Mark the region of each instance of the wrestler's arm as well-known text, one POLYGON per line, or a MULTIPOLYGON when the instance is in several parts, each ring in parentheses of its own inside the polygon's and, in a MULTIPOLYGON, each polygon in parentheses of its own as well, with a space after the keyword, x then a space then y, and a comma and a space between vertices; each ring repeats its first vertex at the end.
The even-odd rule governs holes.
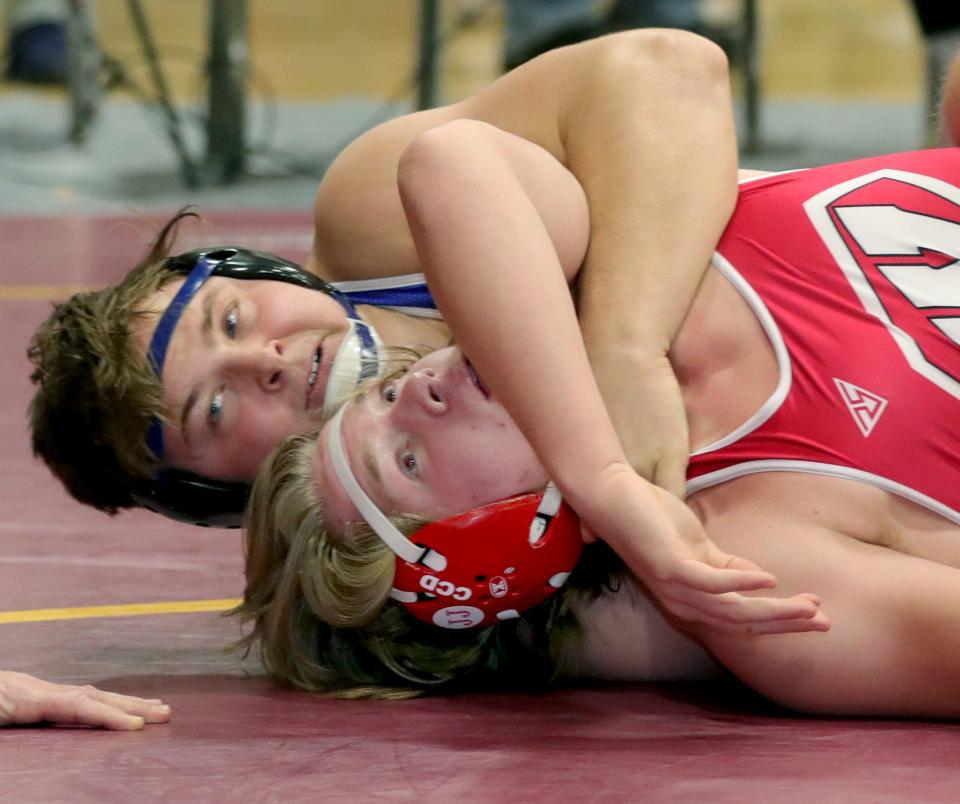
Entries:
POLYGON ((715 43, 681 32, 656 31, 619 41, 586 68, 577 92, 564 99, 570 111, 561 115, 567 165, 584 186, 591 211, 591 244, 579 282, 580 322, 591 366, 628 458, 641 474, 682 497, 689 446, 680 390, 666 354, 736 203, 737 147, 726 57, 715 43), (636 416, 639 404, 646 415, 636 416))
POLYGON ((161 723, 170 720, 170 708, 157 699, 150 700, 109 692, 90 686, 65 685, 50 683, 26 674, 0 670, 0 726, 50 722, 62 725, 83 725, 114 730, 141 730, 146 723, 161 723))
POLYGON ((586 523, 612 545, 668 609, 681 618, 704 622, 718 628, 750 627, 783 631, 824 627, 825 621, 816 619, 816 603, 807 595, 797 595, 789 600, 748 598, 723 593, 771 586, 773 577, 717 549, 706 538, 698 522, 678 499, 644 481, 628 464, 592 374, 563 268, 575 263, 586 239, 586 209, 576 178, 543 149, 481 122, 458 120, 425 133, 410 146, 400 163, 399 186, 420 259, 432 290, 456 337, 496 396, 507 407, 570 502, 586 523))
POLYGON ((717 659, 749 686, 777 703, 806 712, 826 714, 960 718, 960 569, 868 544, 794 517, 788 518, 760 509, 745 498, 738 504, 726 505, 722 522, 708 521, 708 533, 722 547, 750 557, 776 573, 784 592, 815 587, 834 624, 828 634, 815 635, 790 634, 773 637, 726 636, 703 628, 692 632, 717 659))
POLYGON ((666 352, 735 203, 736 146, 725 58, 714 44, 686 32, 647 30, 614 35, 549 53, 509 73, 464 102, 395 119, 358 138, 335 160, 318 190, 314 211, 316 234, 311 268, 335 281, 420 271, 396 191, 395 178, 399 156, 418 133, 456 119, 482 120, 539 146, 571 169, 586 191, 593 227, 585 272, 581 277, 581 315, 591 360, 629 459, 643 474, 682 494, 688 443, 680 395, 666 352), (629 415, 639 403, 648 413, 642 418, 629 415))

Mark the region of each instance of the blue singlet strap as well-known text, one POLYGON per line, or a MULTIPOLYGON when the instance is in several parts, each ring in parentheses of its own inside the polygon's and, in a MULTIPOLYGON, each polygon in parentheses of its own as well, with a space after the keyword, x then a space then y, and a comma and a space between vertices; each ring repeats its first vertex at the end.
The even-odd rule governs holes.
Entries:
MULTIPOLYGON (((170 341, 184 310, 212 273, 220 261, 203 258, 194 267, 160 318, 151 340, 148 352, 148 359, 158 378, 162 379, 163 369, 170 341)), ((149 426, 147 434, 147 445, 159 461, 163 456, 163 433, 161 421, 154 419, 149 426)))
MULTIPOLYGON (((398 287, 339 290, 347 295, 354 304, 365 304, 380 307, 405 307, 436 310, 436 304, 426 284, 420 283, 407 286, 398 287)), ((344 283, 354 285, 360 283, 344 283)))
POLYGON ((348 318, 356 321, 356 331, 361 343, 365 358, 359 379, 366 379, 379 373, 378 352, 374 338, 371 332, 371 327, 359 316, 351 296, 334 288, 330 294, 344 309, 348 318))

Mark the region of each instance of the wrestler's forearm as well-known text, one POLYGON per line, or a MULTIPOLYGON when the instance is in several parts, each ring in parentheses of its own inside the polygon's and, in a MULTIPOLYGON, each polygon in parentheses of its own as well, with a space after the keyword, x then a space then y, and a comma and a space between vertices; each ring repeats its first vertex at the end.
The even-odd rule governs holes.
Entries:
POLYGON ((577 89, 566 93, 560 116, 567 164, 586 190, 592 221, 590 250, 579 280, 581 323, 590 356, 623 350, 666 351, 687 310, 710 257, 736 202, 737 149, 726 60, 720 48, 704 39, 680 31, 645 31, 600 50, 584 71, 577 89))
POLYGON ((575 214, 579 186, 552 157, 545 156, 560 170, 552 198, 536 203, 539 181, 532 182, 510 161, 501 145, 515 142, 515 138, 471 121, 459 121, 426 134, 411 146, 400 165, 400 191, 420 260, 437 301, 455 336, 497 398, 504 404, 565 493, 576 495, 612 464, 625 465, 623 454, 594 382, 558 252, 571 250, 563 241, 586 222, 581 194, 579 214, 575 214), (567 220, 550 221, 555 206, 570 208, 567 220))
POLYGON ((737 157, 725 58, 715 45, 683 32, 640 32, 601 52, 580 80, 580 91, 568 93, 569 113, 562 113, 567 164, 584 186, 590 206, 592 225, 590 250, 579 280, 579 305, 582 331, 597 381, 631 464, 643 475, 679 495, 683 493, 689 442, 679 386, 666 353, 696 291, 711 254, 735 205, 737 157))

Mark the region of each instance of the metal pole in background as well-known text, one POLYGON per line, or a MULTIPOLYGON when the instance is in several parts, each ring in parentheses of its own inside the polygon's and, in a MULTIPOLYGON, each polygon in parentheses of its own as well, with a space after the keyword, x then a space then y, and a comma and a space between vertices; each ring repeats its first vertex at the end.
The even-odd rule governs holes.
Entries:
POLYGON ((69 139, 74 145, 83 142, 97 113, 103 91, 101 80, 102 58, 93 23, 90 4, 84 0, 70 0, 66 25, 67 41, 67 89, 70 105, 69 139))
POLYGON ((209 76, 206 165, 214 179, 224 183, 233 181, 244 171, 246 152, 246 91, 249 68, 248 23, 248 0, 210 0, 209 58, 207 67, 209 76))
POLYGON ((168 136, 179 158, 183 178, 186 185, 191 188, 197 186, 197 177, 195 169, 184 142, 179 117, 171 99, 164 75, 159 63, 159 59, 146 16, 140 0, 128 0, 128 4, 136 31, 144 53, 157 97, 156 102, 164 116, 167 127, 168 136))
POLYGON ((417 109, 433 108, 438 105, 439 45, 439 0, 421 0, 420 6, 419 35, 419 48, 417 70, 417 109))
POLYGON ((760 122, 761 90, 760 63, 757 9, 755 0, 744 0, 743 13, 744 94, 746 118, 746 137, 743 150, 748 153, 756 153, 762 148, 761 120, 760 122))

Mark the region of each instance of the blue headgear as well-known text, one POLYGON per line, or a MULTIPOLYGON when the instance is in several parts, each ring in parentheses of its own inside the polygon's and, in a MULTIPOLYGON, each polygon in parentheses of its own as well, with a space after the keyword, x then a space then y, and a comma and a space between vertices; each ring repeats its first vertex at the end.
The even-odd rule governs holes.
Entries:
MULTIPOLYGON (((246 249, 231 247, 187 252, 168 259, 166 267, 173 272, 186 275, 185 281, 161 316, 148 348, 148 359, 157 376, 161 378, 170 341, 184 310, 210 276, 223 276, 240 279, 266 279, 286 282, 325 293, 335 299, 344 309, 350 322, 350 343, 344 342, 341 352, 352 349, 357 381, 379 374, 382 364, 376 332, 359 317, 353 304, 348 297, 320 278, 279 257, 246 249)), ((204 526, 240 527, 250 485, 208 479, 182 470, 161 469, 155 478, 132 494, 138 504, 174 519, 204 526)), ((147 445, 159 461, 164 457, 163 426, 157 418, 148 427, 147 445)), ((334 401, 336 395, 328 394, 324 402, 334 401)))

